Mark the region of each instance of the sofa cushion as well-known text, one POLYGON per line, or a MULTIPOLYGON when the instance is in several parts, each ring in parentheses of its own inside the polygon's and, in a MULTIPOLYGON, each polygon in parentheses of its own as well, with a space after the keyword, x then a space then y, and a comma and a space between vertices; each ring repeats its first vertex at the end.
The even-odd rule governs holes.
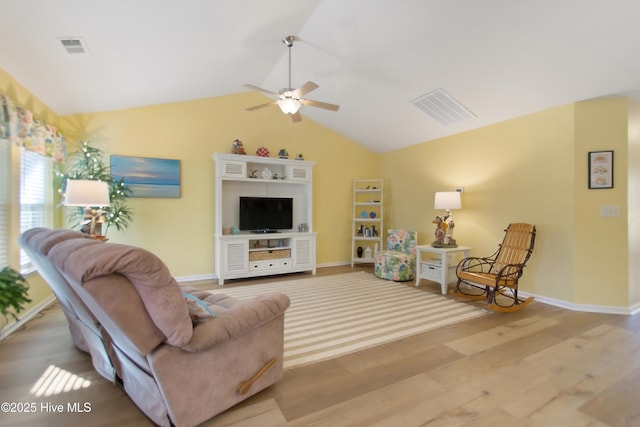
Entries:
POLYGON ((193 330, 186 303, 179 286, 162 261, 152 253, 140 248, 114 243, 105 243, 90 239, 72 239, 60 243, 53 247, 49 254, 52 261, 58 268, 78 283, 82 284, 96 278, 112 274, 119 274, 127 278, 133 285, 140 296, 149 315, 157 327, 166 336, 166 342, 172 345, 181 346, 190 340, 193 330))

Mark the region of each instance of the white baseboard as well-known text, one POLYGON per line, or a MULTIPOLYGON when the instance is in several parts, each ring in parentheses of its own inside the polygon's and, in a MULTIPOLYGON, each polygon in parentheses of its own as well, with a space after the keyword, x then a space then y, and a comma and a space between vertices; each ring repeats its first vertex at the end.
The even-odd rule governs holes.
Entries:
POLYGON ((208 274, 206 275, 199 275, 187 276, 175 277, 176 282, 188 282, 206 280, 217 280, 218 278, 216 274, 208 274))
POLYGON ((526 297, 533 296, 537 301, 574 311, 601 313, 607 314, 628 315, 632 315, 640 312, 640 302, 629 307, 605 306, 586 304, 581 304, 560 300, 522 291, 519 291, 519 296, 526 297))
POLYGON ((340 266, 350 266, 352 262, 348 261, 343 261, 341 262, 335 262, 327 263, 317 264, 317 268, 337 267, 340 266))
POLYGON ((0 341, 3 340, 21 327, 34 317, 40 312, 48 307, 53 304, 56 300, 55 296, 51 295, 45 299, 35 306, 23 312, 19 317, 18 321, 13 321, 4 326, 0 332, 0 341))

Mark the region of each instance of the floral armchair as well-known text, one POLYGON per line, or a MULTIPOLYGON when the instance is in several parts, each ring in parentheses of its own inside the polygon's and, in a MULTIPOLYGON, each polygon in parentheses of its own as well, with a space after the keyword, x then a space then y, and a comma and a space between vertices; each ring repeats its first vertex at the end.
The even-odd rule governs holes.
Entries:
POLYGON ((417 232, 406 230, 389 230, 387 237, 387 250, 377 252, 374 256, 374 272, 377 277, 388 280, 399 281, 407 281, 415 279, 416 260, 417 232))

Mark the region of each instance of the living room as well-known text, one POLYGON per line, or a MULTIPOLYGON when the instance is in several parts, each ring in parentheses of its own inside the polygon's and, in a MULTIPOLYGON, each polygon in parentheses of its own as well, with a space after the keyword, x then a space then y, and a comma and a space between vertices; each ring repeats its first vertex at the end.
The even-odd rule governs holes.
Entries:
MULTIPOLYGON (((0 68, 0 93, 9 96, 16 105, 31 109, 36 117, 56 125, 66 138, 71 152, 76 142, 89 141, 109 155, 139 156, 180 160, 181 166, 181 198, 172 199, 129 199, 134 215, 132 226, 121 232, 111 230, 109 241, 139 246, 154 251, 167 265, 175 277, 182 281, 214 279, 214 153, 229 153, 234 139, 242 140, 248 154, 253 155, 260 146, 268 147, 273 157, 282 148, 314 162, 313 223, 317 238, 316 250, 318 267, 347 266, 351 257, 352 180, 377 177, 385 180, 385 228, 398 227, 417 230, 420 245, 433 241, 434 193, 463 187, 462 208, 456 212, 456 237, 459 243, 472 247, 473 254, 492 254, 509 222, 528 222, 537 225, 536 247, 521 283, 521 291, 536 297, 537 301, 572 310, 629 315, 640 311, 640 268, 637 264, 639 227, 632 217, 638 210, 639 134, 635 131, 640 121, 640 102, 628 97, 581 99, 489 125, 391 150, 375 151, 305 116, 301 122, 292 124, 290 118, 274 107, 251 113, 245 108, 269 101, 261 93, 238 90, 232 94, 90 113, 60 114, 40 100, 37 88, 23 86, 21 77, 0 68), (587 187, 587 152, 612 149, 615 154, 615 187, 605 190, 592 190, 587 187), (602 206, 618 206, 621 213, 616 217, 601 216, 602 206)), ((26 307, 28 312, 53 300, 48 286, 36 277, 30 277, 32 303, 26 307)), ((12 255, 17 259, 17 223, 14 219, 11 230, 12 255)), ((65 227, 63 207, 55 210, 55 227, 65 227)))
MULTIPOLYGON (((630 205, 634 160, 624 161, 634 146, 627 133, 637 114, 638 102, 630 99, 590 100, 563 106, 472 131, 379 155, 307 119, 291 127, 284 116, 275 109, 258 115, 243 111, 245 106, 261 101, 261 95, 254 93, 60 118, 6 72, 0 73, 1 92, 12 94, 17 104, 38 106, 33 113, 58 125, 70 141, 87 140, 111 154, 179 159, 182 167, 182 196, 178 199, 130 199, 134 215, 133 226, 123 232, 110 231, 110 240, 150 248, 166 262, 176 277, 185 280, 213 277, 213 152, 230 152, 233 139, 243 140, 248 153, 263 145, 275 151, 283 147, 316 162, 314 169, 314 226, 317 233, 317 260, 319 267, 346 264, 350 258, 352 181, 359 178, 382 177, 388 182, 387 227, 399 226, 417 230, 420 245, 431 242, 433 235, 433 193, 464 186, 463 209, 456 213, 456 237, 460 243, 473 247, 474 253, 490 254, 507 224, 522 221, 536 224, 539 232, 535 250, 521 289, 544 301, 574 309, 630 314, 638 308, 638 284, 631 279, 636 265, 631 261, 634 235, 625 217, 600 218, 599 205, 630 205), (586 152, 600 149, 603 138, 616 154, 616 187, 606 191, 588 190, 586 183, 587 169, 586 152), (175 251, 175 242, 182 242, 192 256, 185 256, 185 251, 175 251), (179 227, 175 227, 176 218, 186 218, 179 227)), ((34 304, 41 302, 48 293, 46 284, 33 284, 34 304)), ((57 224, 61 225, 64 213, 57 211, 57 224)))

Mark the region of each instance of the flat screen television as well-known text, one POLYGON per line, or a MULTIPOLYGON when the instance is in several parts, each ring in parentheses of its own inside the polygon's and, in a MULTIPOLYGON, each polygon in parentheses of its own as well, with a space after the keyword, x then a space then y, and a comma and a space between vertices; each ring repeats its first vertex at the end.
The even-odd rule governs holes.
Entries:
POLYGON ((263 233, 278 232, 278 230, 289 230, 293 228, 293 198, 269 197, 240 197, 239 202, 239 229, 243 231, 249 231, 257 233, 263 233))

